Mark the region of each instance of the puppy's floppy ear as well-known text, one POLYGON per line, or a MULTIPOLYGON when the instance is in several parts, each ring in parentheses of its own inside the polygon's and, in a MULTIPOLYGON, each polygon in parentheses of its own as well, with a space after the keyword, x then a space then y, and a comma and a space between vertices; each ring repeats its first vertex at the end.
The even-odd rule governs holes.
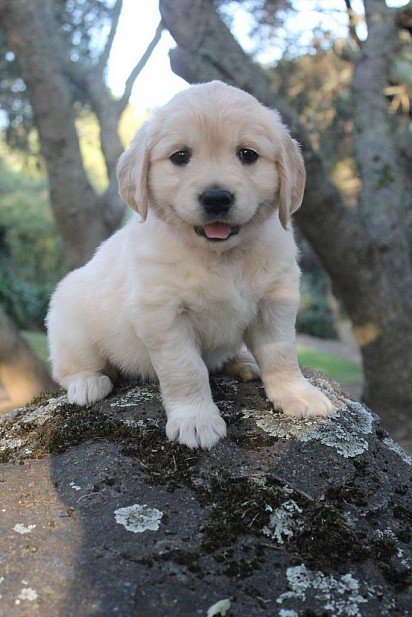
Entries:
POLYGON ((279 177, 279 219, 284 229, 287 229, 288 221, 290 217, 301 205, 303 197, 306 179, 306 174, 303 157, 301 153, 299 145, 295 140, 291 138, 286 127, 282 127, 282 136, 277 155, 277 165, 279 177))
POLYGON ((143 125, 137 132, 132 141, 128 149, 120 157, 117 167, 117 176, 119 188, 119 193, 123 200, 134 210, 138 212, 143 222, 147 218, 148 200, 149 199, 148 190, 149 161, 150 149, 150 122, 143 125))

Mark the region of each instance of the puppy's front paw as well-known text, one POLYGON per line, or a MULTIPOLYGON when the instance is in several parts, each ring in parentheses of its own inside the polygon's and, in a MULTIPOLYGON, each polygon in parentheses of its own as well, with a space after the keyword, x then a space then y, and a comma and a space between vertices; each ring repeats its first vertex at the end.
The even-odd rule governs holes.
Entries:
POLYGON ((200 407, 185 405, 180 406, 176 405, 167 409, 168 419, 166 427, 166 434, 170 441, 174 441, 192 448, 201 448, 209 450, 222 438, 226 436, 226 425, 217 408, 212 402, 211 404, 200 407))
POLYGON ((332 414, 334 410, 334 406, 326 396, 302 377, 301 379, 278 385, 277 387, 272 387, 266 394, 276 410, 282 411, 287 415, 301 418, 316 417, 325 417, 332 414))
POLYGON ((110 379, 105 375, 90 373, 80 373, 70 378, 67 389, 68 393, 68 402, 83 406, 91 404, 103 399, 111 392, 113 385, 110 379))

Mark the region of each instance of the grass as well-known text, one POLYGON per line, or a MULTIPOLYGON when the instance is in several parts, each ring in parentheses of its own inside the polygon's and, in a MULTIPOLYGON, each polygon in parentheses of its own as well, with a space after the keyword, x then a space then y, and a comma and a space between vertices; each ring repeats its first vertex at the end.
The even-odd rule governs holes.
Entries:
MULTIPOLYGON (((298 352, 299 363, 303 366, 319 370, 328 376, 338 381, 349 383, 361 383, 362 379, 362 372, 359 366, 349 361, 338 356, 333 355, 303 347, 299 347, 298 352)), ((48 365, 47 339, 45 333, 23 331, 22 334, 32 347, 37 355, 48 365)))
POLYGON ((298 357, 300 365, 319 370, 328 376, 338 381, 349 383, 362 383, 362 371, 360 367, 354 363, 340 357, 322 352, 303 347, 298 347, 298 357))

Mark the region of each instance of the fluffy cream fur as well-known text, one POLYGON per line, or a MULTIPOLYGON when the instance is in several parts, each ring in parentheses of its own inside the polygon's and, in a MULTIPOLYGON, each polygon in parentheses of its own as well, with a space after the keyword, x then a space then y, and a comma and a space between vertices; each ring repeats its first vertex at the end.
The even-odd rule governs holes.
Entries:
POLYGON ((211 448, 226 432, 226 426, 211 396, 208 373, 226 367, 229 374, 253 379, 260 371, 267 395, 275 408, 289 415, 304 417, 327 414, 333 410, 330 401, 303 378, 296 360, 295 319, 299 301, 299 272, 296 245, 287 219, 301 205, 306 174, 299 149, 276 114, 260 105, 251 95, 219 82, 193 86, 175 97, 138 131, 128 150, 121 157, 118 169, 120 194, 137 213, 128 224, 100 246, 91 262, 67 275, 55 290, 47 320, 54 378, 68 390, 68 401, 86 406, 107 396, 112 388, 109 369, 112 365, 127 374, 159 379, 167 417, 166 436, 190 447, 211 448), (194 231, 207 222, 198 196, 211 185, 221 187, 235 195, 226 223, 239 229, 239 233, 221 241, 211 241, 194 231), (246 164, 238 158, 238 148, 252 148, 259 156, 255 163, 246 164), (168 157, 185 148, 192 156, 187 164, 176 166, 168 157))

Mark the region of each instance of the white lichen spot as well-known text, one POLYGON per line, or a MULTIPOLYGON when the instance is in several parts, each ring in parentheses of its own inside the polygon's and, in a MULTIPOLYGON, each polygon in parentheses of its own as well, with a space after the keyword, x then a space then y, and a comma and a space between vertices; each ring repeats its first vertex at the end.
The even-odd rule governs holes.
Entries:
POLYGON ((412 559, 408 550, 408 555, 406 555, 404 550, 399 546, 399 542, 397 536, 390 528, 383 530, 377 530, 375 536, 380 539, 385 538, 389 539, 393 542, 396 547, 397 555, 401 563, 408 571, 412 570, 412 559))
POLYGON ((67 404, 67 395, 61 395, 61 396, 53 398, 48 401, 46 405, 38 407, 28 413, 24 414, 19 421, 20 426, 31 425, 41 426, 53 416, 53 412, 57 409, 63 404, 67 404))
MULTIPOLYGON (((5 580, 4 577, 0 577, 0 586, 4 581, 5 580)), ((0 599, 2 599, 2 595, 0 592, 0 599)))
POLYGON ((48 404, 46 407, 40 407, 33 410, 23 415, 19 422, 20 426, 34 425, 39 426, 43 425, 44 423, 52 417, 52 412, 54 408, 50 408, 48 404))
POLYGON ((295 439, 302 442, 318 441, 328 447, 332 447, 342 456, 346 458, 358 456, 368 448, 368 443, 363 436, 372 433, 373 416, 359 403, 344 398, 344 410, 339 409, 335 417, 327 418, 317 418, 299 419, 276 413, 269 410, 259 410, 243 409, 242 413, 245 418, 252 418, 260 428, 272 436, 287 439, 295 439))
POLYGON ((37 591, 29 587, 25 587, 27 588, 23 588, 18 596, 18 600, 32 601, 36 600, 38 597, 37 591))
POLYGON ((242 409, 242 414, 244 418, 251 418, 256 422, 257 426, 272 436, 289 439, 299 439, 304 433, 312 431, 314 426, 317 426, 319 422, 325 422, 325 420, 316 418, 300 420, 278 413, 268 410, 242 409))
POLYGON ((137 386, 127 392, 119 398, 110 403, 110 408, 118 408, 133 407, 141 403, 149 400, 158 399, 160 400, 159 394, 157 392, 153 392, 139 386, 137 386))
POLYGON ((318 571, 310 571, 303 563, 299 566, 288 568, 286 574, 290 591, 285 592, 281 596, 277 598, 277 603, 282 604, 288 600, 301 601, 304 606, 308 605, 309 599, 318 604, 319 610, 328 611, 334 616, 357 617, 361 617, 359 605, 368 602, 359 592, 359 583, 350 573, 336 578, 332 576, 328 576, 318 571))
POLYGON ((23 535, 31 532, 32 530, 36 528, 36 524, 31 524, 27 526, 24 525, 20 523, 19 523, 14 526, 13 530, 18 533, 23 535))
POLYGON ((269 504, 265 508, 271 512, 269 523, 261 530, 265 535, 275 540, 280 544, 284 544, 284 539, 288 539, 292 537, 295 530, 301 529, 301 522, 297 519, 297 515, 301 513, 302 509, 292 500, 284 502, 279 508, 273 509, 269 504))
POLYGON ((23 440, 15 438, 16 439, 4 439, 0 440, 0 452, 4 452, 7 450, 14 450, 18 449, 23 446, 24 443, 23 440))
POLYGON ((278 616, 281 617, 299 617, 297 612, 291 609, 281 609, 279 612, 278 616))
POLYGON ((285 493, 287 495, 293 494, 294 493, 294 489, 287 484, 283 485, 285 486, 280 487, 281 492, 285 493))
POLYGON ((131 418, 120 418, 120 420, 124 426, 131 428, 143 427, 145 425, 144 421, 140 420, 135 420, 131 418))
POLYGON ((74 490, 79 491, 77 490, 81 490, 81 487, 75 484, 73 480, 72 482, 70 482, 69 486, 74 490))
POLYGON ((215 617, 219 616, 224 617, 230 609, 231 605, 230 599, 224 599, 217 602, 210 607, 207 612, 207 617, 215 617))
POLYGON ((397 549, 397 557, 399 558, 400 562, 408 571, 412 571, 412 558, 405 554, 404 550, 399 547, 397 549))
POLYGON ((116 522, 124 526, 129 531, 136 533, 141 533, 148 530, 153 531, 158 531, 163 514, 163 512, 155 508, 151 508, 146 505, 135 504, 130 506, 118 509, 114 512, 116 522))
POLYGON ((382 440, 382 443, 388 448, 398 454, 403 461, 409 465, 412 465, 412 457, 407 454, 402 448, 402 447, 395 442, 392 438, 388 437, 382 440))

